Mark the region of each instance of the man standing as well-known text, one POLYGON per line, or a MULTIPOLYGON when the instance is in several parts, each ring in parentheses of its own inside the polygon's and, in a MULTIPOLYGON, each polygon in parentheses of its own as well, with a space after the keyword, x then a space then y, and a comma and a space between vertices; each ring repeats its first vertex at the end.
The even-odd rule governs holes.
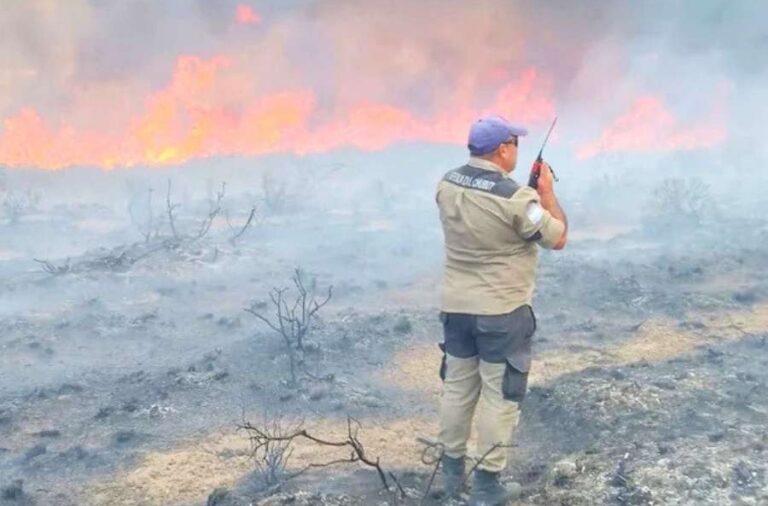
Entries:
POLYGON ((499 474, 506 466, 507 448, 519 417, 519 403, 525 395, 531 359, 531 338, 537 325, 531 306, 539 247, 558 250, 565 246, 567 238, 567 219, 554 194, 552 173, 548 165, 542 161, 538 188, 521 187, 508 176, 516 166, 518 139, 528 133, 497 116, 480 118, 472 125, 469 135, 470 160, 466 165, 448 172, 438 186, 436 199, 444 234, 446 252, 441 311, 444 332, 442 373, 443 387, 440 409, 440 441, 444 447, 443 470, 446 494, 455 497, 461 492, 465 467, 465 456, 473 416, 478 433, 477 456, 483 458, 476 470, 470 500, 471 505, 505 505, 511 496, 499 481, 499 474))

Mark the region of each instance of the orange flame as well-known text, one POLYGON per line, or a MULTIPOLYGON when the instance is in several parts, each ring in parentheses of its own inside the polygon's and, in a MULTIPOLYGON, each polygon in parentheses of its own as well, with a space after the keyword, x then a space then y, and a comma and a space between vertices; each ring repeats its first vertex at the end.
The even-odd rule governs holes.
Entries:
POLYGON ((64 120, 59 127, 50 125, 35 109, 26 108, 4 121, 4 131, 0 137, 0 163, 12 166, 30 166, 53 169, 82 165, 110 168, 121 166, 179 164, 194 158, 222 155, 258 155, 277 152, 303 154, 325 152, 344 146, 377 151, 398 142, 418 141, 464 144, 469 123, 480 113, 501 113, 517 121, 529 123, 543 122, 554 115, 554 107, 550 98, 550 84, 534 69, 527 69, 518 78, 502 84, 489 107, 477 110, 457 97, 452 103, 443 105, 436 114, 418 115, 400 106, 368 101, 340 109, 329 117, 318 110, 316 94, 310 89, 285 90, 266 95, 254 93, 256 77, 242 70, 233 59, 221 55, 206 60, 195 56, 180 56, 169 84, 147 98, 142 112, 129 119, 126 126, 113 133, 74 128, 64 120))
POLYGON ((255 12, 251 6, 244 4, 238 4, 236 8, 235 21, 239 24, 258 24, 261 22, 261 18, 258 13, 255 12))
POLYGON ((602 153, 613 152, 632 152, 636 153, 665 152, 676 150, 693 150, 711 147, 722 143, 727 135, 722 123, 717 121, 717 110, 710 117, 696 125, 681 126, 674 115, 667 108, 661 99, 646 96, 636 99, 628 111, 613 122, 598 138, 577 150, 577 157, 581 159, 590 158, 602 153))

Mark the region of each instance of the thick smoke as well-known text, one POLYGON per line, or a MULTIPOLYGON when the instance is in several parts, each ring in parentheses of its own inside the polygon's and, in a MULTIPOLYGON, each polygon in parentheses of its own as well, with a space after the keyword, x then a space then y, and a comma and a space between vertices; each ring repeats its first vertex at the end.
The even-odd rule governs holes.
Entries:
POLYGON ((538 128, 556 111, 578 128, 555 140, 575 154, 626 149, 624 144, 610 145, 610 131, 645 100, 655 101, 658 111, 639 130, 664 122, 660 137, 686 138, 707 131, 706 142, 668 143, 653 137, 632 149, 698 149, 727 141, 731 123, 752 110, 732 97, 759 93, 766 66, 759 52, 767 34, 761 22, 768 10, 762 2, 550 2, 543 4, 497 0, 396 2, 378 0, 367 2, 324 1, 320 2, 152 1, 111 2, 97 1, 10 0, 0 16, 2 81, 0 116, 6 120, 0 134, 1 162, 10 165, 125 165, 181 162, 206 155, 326 151, 349 143, 369 150, 408 140, 460 143, 467 120, 491 109, 538 128), (258 15, 256 22, 240 23, 236 12, 245 6, 258 15), (46 147, 24 146, 29 138, 44 139, 46 147))
MULTIPOLYGON (((627 448, 627 441, 664 441, 664 452, 696 471, 696 480, 681 466, 683 485, 730 500, 757 491, 766 480, 760 451, 744 459, 744 448, 764 448, 764 367, 756 350, 765 350, 768 228, 764 216, 768 143, 758 136, 767 120, 766 24, 768 3, 763 0, 472 0, 0 0, 0 504, 149 503, 149 490, 163 491, 152 503, 202 504, 215 487, 240 480, 247 448, 220 446, 203 435, 239 420, 273 409, 343 423, 343 414, 363 413, 370 429, 395 424, 403 431, 365 435, 404 460, 396 467, 412 480, 427 476, 407 442, 433 431, 426 425, 439 365, 437 304, 444 248, 434 189, 447 170, 466 162, 466 128, 479 114, 496 112, 528 127, 512 177, 523 185, 550 121, 560 118, 544 155, 560 177, 555 190, 570 222, 567 251, 542 253, 535 306, 541 317, 536 353, 552 353, 526 419, 515 453, 526 461, 526 499, 573 501, 588 483, 584 503, 630 499, 691 498, 670 476, 659 456, 661 445, 627 448), (288 286, 295 267, 300 267, 323 289, 333 284, 333 299, 308 344, 307 387, 295 391, 285 382, 291 350, 242 308, 270 306, 270 290, 288 286), (541 472, 550 444, 567 448, 569 479, 541 472), (115 500, 88 495, 113 491, 115 500), (745 341, 731 349, 723 337, 745 341)), ((346 494, 368 487, 355 470, 349 479, 326 480, 346 494)))

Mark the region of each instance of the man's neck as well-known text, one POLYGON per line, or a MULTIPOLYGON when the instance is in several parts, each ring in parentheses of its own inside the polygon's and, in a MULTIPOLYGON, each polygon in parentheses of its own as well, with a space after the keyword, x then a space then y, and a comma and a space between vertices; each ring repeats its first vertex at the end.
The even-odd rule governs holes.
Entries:
POLYGON ((467 164, 473 167, 482 169, 487 170, 499 172, 503 174, 508 174, 499 165, 485 158, 477 157, 472 156, 467 164))

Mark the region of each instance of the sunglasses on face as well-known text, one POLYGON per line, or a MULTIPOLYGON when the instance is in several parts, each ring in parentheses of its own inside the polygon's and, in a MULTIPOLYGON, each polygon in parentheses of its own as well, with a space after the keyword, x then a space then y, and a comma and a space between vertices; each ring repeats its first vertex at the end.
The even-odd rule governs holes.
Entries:
POLYGON ((518 137, 516 136, 514 136, 509 139, 509 140, 502 143, 503 144, 511 144, 515 146, 516 148, 518 145, 518 137))

